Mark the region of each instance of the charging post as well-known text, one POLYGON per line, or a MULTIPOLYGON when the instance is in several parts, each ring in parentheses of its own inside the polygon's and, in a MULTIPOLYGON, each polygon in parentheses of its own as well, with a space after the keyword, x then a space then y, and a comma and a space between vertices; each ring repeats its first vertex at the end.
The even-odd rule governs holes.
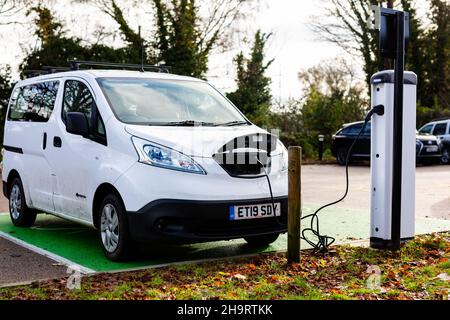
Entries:
POLYGON ((417 78, 414 73, 404 71, 406 43, 409 37, 409 14, 401 11, 373 6, 372 10, 375 15, 374 25, 379 31, 379 49, 381 57, 395 59, 395 71, 388 70, 377 73, 372 78, 372 105, 384 105, 386 114, 382 117, 374 117, 372 121, 372 147, 371 164, 372 186, 371 217, 371 248, 399 250, 402 240, 414 238, 415 196, 415 141, 416 119, 416 92, 417 78))

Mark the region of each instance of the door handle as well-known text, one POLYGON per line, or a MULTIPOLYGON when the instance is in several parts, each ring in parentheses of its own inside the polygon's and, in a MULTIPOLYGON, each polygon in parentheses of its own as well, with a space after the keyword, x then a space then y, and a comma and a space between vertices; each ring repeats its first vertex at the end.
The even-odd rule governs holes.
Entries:
POLYGON ((63 147, 62 146, 62 141, 60 137, 56 136, 55 136, 53 140, 53 143, 54 147, 59 148, 63 147))
POLYGON ((43 150, 45 150, 47 146, 47 134, 48 133, 44 132, 43 137, 43 150))

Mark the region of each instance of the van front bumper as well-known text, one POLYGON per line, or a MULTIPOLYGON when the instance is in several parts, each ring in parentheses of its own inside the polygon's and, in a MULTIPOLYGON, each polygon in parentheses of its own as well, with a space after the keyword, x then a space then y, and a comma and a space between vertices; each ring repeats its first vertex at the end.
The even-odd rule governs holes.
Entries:
POLYGON ((155 241, 167 243, 189 243, 228 240, 260 235, 287 233, 287 197, 274 198, 275 203, 281 203, 281 216, 276 218, 266 218, 234 221, 230 220, 230 207, 240 205, 271 204, 271 198, 252 200, 220 201, 165 200, 158 200, 150 203, 137 212, 128 212, 128 221, 131 237, 136 241, 155 241))

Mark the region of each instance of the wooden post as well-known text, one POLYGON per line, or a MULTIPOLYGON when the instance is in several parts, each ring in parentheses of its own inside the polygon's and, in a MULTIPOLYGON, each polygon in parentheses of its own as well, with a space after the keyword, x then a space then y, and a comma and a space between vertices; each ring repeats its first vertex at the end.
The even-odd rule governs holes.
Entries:
POLYGON ((296 263, 300 262, 300 249, 301 215, 301 173, 302 151, 302 147, 289 147, 289 160, 288 193, 288 250, 287 254, 288 258, 288 263, 296 263))

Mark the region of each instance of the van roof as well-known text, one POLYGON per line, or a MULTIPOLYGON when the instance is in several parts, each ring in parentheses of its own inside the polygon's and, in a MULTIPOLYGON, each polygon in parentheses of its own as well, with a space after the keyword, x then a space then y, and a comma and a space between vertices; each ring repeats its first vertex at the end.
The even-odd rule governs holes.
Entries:
POLYGON ((175 80, 182 80, 197 81, 202 82, 203 80, 191 77, 176 75, 167 73, 153 72, 127 71, 129 70, 113 70, 91 69, 86 70, 82 70, 62 72, 47 74, 29 78, 23 80, 19 82, 20 85, 29 84, 39 81, 41 81, 66 77, 88 77, 101 78, 105 77, 120 78, 135 78, 152 79, 175 80))

